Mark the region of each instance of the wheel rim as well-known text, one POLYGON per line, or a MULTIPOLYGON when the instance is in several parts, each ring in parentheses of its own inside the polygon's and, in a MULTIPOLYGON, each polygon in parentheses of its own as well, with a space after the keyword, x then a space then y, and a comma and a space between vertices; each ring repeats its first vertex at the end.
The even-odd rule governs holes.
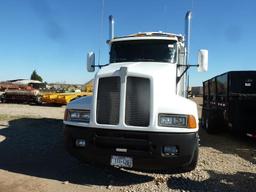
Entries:
POLYGON ((207 131, 209 126, 209 121, 207 117, 205 121, 205 127, 207 131))

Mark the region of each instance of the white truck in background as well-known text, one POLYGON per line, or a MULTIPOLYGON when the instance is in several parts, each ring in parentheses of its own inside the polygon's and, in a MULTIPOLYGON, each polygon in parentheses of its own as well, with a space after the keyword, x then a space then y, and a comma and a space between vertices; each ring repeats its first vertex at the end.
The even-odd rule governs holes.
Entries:
POLYGON ((88 53, 87 60, 87 70, 92 73, 96 67, 101 67, 94 77, 94 87, 93 96, 89 96, 72 101, 67 106, 64 119, 64 137, 66 147, 70 154, 83 161, 102 165, 157 172, 161 171, 180 172, 192 171, 196 166, 198 159, 198 145, 199 140, 198 131, 199 127, 197 105, 192 101, 186 98, 187 86, 186 72, 190 66, 197 66, 201 72, 208 69, 208 50, 199 50, 198 65, 188 65, 188 58, 191 11, 186 14, 186 37, 172 33, 154 32, 139 33, 121 37, 114 37, 114 20, 110 15, 110 39, 108 43, 110 47, 110 57, 109 64, 96 66, 94 53, 88 53))

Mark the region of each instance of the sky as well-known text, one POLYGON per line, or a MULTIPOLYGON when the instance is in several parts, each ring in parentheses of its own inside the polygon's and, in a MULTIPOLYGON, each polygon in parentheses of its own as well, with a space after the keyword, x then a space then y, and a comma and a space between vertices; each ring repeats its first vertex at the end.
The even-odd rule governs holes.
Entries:
POLYGON ((65 83, 83 84, 93 78, 95 73, 86 72, 86 52, 95 51, 97 63, 104 64, 108 63, 108 54, 109 48, 105 41, 109 38, 108 16, 113 15, 115 19, 115 35, 119 36, 146 31, 160 31, 184 34, 184 18, 187 11, 192 11, 190 64, 197 64, 197 53, 199 49, 209 49, 209 72, 199 73, 196 68, 190 68, 190 86, 201 86, 202 82, 216 75, 232 70, 256 70, 256 21, 256 1, 252 0, 153 0, 57 0, 0 0, 0 81, 15 79, 28 79, 34 69, 47 83, 54 83, 58 82, 65 83))

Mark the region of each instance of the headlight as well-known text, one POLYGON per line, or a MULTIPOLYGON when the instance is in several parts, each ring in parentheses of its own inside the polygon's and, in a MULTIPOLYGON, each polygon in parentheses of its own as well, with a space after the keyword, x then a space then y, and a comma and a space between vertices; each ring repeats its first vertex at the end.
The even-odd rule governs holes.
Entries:
POLYGON ((90 119, 90 111, 78 110, 68 110, 67 113, 67 121, 71 121, 82 122, 89 123, 90 119))
POLYGON ((196 128, 196 121, 194 117, 195 116, 189 115, 185 115, 167 114, 159 114, 159 118, 158 122, 159 126, 170 127, 190 128, 196 128))

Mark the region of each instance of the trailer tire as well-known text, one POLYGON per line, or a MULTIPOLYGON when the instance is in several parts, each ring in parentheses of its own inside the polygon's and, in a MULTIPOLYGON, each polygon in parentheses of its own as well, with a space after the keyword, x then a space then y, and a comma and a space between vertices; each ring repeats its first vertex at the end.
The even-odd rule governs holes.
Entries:
POLYGON ((214 115, 209 112, 206 112, 205 114, 204 125, 204 129, 205 129, 207 133, 212 134, 214 134, 218 132, 215 121, 214 122, 215 118, 214 115))
POLYGON ((205 128, 205 115, 206 117, 205 113, 206 113, 204 109, 202 109, 202 112, 200 124, 200 128, 206 129, 205 128))

